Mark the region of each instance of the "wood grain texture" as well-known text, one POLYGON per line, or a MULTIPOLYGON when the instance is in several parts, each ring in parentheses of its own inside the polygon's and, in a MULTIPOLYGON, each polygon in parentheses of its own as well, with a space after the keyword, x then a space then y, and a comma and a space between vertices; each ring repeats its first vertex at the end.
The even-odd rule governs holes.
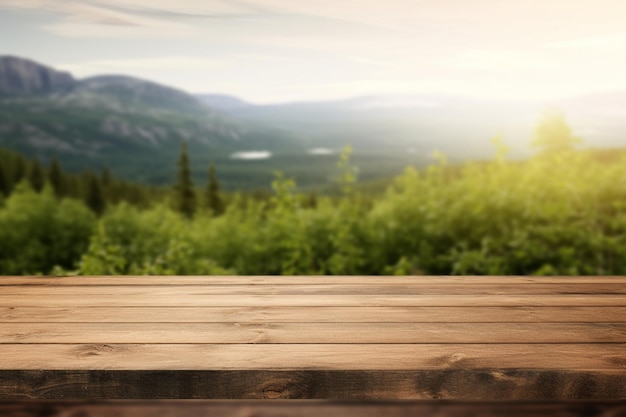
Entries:
POLYGON ((512 323, 605 323, 615 322, 626 323, 626 307, 579 307, 575 306, 545 307, 516 306, 506 307, 403 307, 278 307, 183 307, 101 307, 80 306, 76 307, 0 307, 0 323, 52 323, 56 322, 107 323, 206 323, 219 322, 258 323, 288 323, 292 322, 327 323, 339 322, 364 323, 380 322, 385 323, 512 323))
POLYGON ((400 417, 527 417, 626 417, 626 404, 612 401, 508 402, 459 402, 439 401, 426 403, 414 401, 392 402, 373 401, 360 403, 331 401, 324 402, 303 400, 286 402, 233 401, 47 401, 15 401, 0 403, 0 415, 20 417, 66 417, 70 416, 93 417, 146 417, 150 416, 171 417, 233 417, 282 417, 286 416, 299 417, 372 417, 377 416, 400 417))
POLYGON ((56 398, 193 399, 389 399, 538 400, 613 399, 626 400, 626 277, 253 277, 0 277, 0 399, 56 398))
POLYGON ((79 285, 30 286, 8 285, 0 286, 0 295, 50 296, 71 295, 89 296, 94 295, 139 296, 143 295, 177 297, 186 296, 227 295, 392 295, 534 295, 552 295, 626 294, 626 283, 604 283, 600 282, 593 285, 578 283, 562 283, 496 284, 477 283, 469 285, 461 285, 450 283, 358 284, 311 284, 289 285, 181 285, 79 285))
POLYGON ((211 399, 307 399, 330 400, 408 399, 431 400, 580 400, 587 399, 606 400, 625 399, 626 375, 622 372, 597 370, 589 371, 485 369, 468 370, 458 369, 403 371, 320 371, 303 369, 294 371, 269 371, 263 370, 209 371, 187 370, 165 371, 66 370, 0 371, 0 397, 6 399, 211 399))
POLYGON ((174 341, 180 344, 333 344, 406 344, 441 343, 458 344, 583 343, 626 343, 626 323, 402 323, 304 323, 62 323, 3 323, 0 329, 0 343, 9 344, 60 343, 125 344, 155 344, 174 341))
POLYGON ((248 370, 259 369, 272 370, 375 370, 464 369, 523 369, 620 370, 626 373, 626 361, 624 357, 624 344, 391 344, 175 344, 164 343, 160 344, 0 344, 0 370, 23 369, 27 370, 44 369, 68 370, 73 369, 148 370, 248 370))
POLYGON ((303 295, 299 296, 271 295, 240 295, 220 294, 216 295, 182 294, 177 296, 166 294, 154 294, 144 292, 140 294, 127 295, 107 294, 95 294, 84 297, 75 294, 47 295, 32 296, 20 294, 0 295, 0 306, 25 307, 96 306, 118 307, 125 306, 172 306, 207 307, 216 306, 225 307, 240 306, 261 307, 288 306, 307 307, 333 306, 338 307, 426 306, 434 307, 457 306, 461 307, 490 306, 609 306, 622 307, 626 306, 626 295, 611 295, 603 294, 591 296, 587 294, 567 295, 303 295))

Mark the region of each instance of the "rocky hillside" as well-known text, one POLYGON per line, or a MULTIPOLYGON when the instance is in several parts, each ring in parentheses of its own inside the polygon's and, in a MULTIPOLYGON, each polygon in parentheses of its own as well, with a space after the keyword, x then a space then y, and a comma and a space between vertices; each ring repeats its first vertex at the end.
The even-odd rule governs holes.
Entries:
POLYGON ((290 140, 259 125, 252 127, 214 110, 192 95, 173 88, 137 78, 122 76, 102 76, 80 79, 29 60, 13 57, 0 57, 0 146, 10 148, 46 161, 55 156, 70 170, 97 169, 107 165, 118 175, 137 180, 158 183, 169 182, 181 141, 187 141, 191 152, 204 168, 210 160, 227 158, 233 152, 254 148, 257 144, 265 148, 281 148, 290 144, 290 140))
POLYGON ((0 56, 0 93, 5 94, 22 94, 44 93, 63 90, 72 87, 76 82, 70 73, 58 71, 29 60, 12 56, 0 56))

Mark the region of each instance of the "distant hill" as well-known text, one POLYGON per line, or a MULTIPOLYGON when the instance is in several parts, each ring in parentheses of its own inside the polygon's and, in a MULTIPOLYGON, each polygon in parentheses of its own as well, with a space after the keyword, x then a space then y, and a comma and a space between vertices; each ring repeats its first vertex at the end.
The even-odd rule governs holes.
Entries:
POLYGON ((230 154, 252 148, 287 149, 298 147, 298 143, 272 129, 256 124, 253 128, 209 107, 194 96, 173 88, 137 78, 117 75, 105 75, 78 80, 68 74, 29 60, 13 57, 0 57, 0 145, 46 161, 55 156, 70 170, 98 169, 107 166, 116 174, 130 179, 153 183, 167 183, 171 181, 181 141, 187 141, 195 164, 197 178, 203 178, 210 160, 228 160, 230 154))
POLYGON ((222 111, 227 112, 253 106, 254 105, 243 100, 233 96, 221 94, 199 94, 195 96, 202 102, 212 108, 222 111))
MULTIPOLYGON (((107 167, 116 175, 130 180, 156 184, 167 184, 173 181, 181 141, 187 141, 196 185, 205 182, 209 162, 215 163, 223 188, 246 190, 269 187, 276 170, 295 178, 299 185, 310 188, 331 187, 337 176, 337 155, 346 144, 353 148, 352 160, 360 180, 368 181, 392 177, 409 165, 423 167, 431 163, 433 151, 442 151, 453 162, 491 158, 495 150, 489 139, 501 133, 511 149, 511 158, 524 158, 533 154, 530 144, 533 129, 546 103, 528 101, 484 100, 442 95, 379 95, 327 101, 257 105, 233 96, 218 94, 192 95, 180 90, 146 80, 122 75, 104 75, 77 80, 70 74, 30 60, 12 56, 0 56, 0 145, 46 161, 56 156, 70 172, 107 167)), ((585 139, 584 148, 623 147, 626 143, 626 92, 613 92, 562 100, 551 104, 562 109, 577 135, 585 139)))
POLYGON ((72 76, 66 72, 57 71, 53 69, 39 64, 33 61, 13 56, 0 57, 0 94, 18 95, 59 91, 73 86, 76 82, 72 76))
POLYGON ((285 103, 268 105, 243 106, 230 109, 229 114, 240 120, 256 121, 276 126, 299 137, 311 146, 335 147, 339 144, 350 144, 363 151, 382 152, 413 153, 417 164, 427 161, 434 150, 442 151, 453 161, 491 158, 494 149, 489 139, 501 134, 511 149, 511 157, 518 158, 529 157, 534 151, 530 146, 534 127, 544 110, 556 107, 562 111, 577 134, 585 139, 583 147, 620 147, 626 145, 626 92, 610 92, 571 98, 550 102, 477 99, 433 94, 417 95, 378 95, 331 101, 285 103))
POLYGON ((103 75, 84 79, 76 83, 72 93, 66 95, 66 97, 88 105, 99 105, 108 106, 110 110, 117 111, 121 108, 130 111, 140 109, 156 111, 156 110, 204 115, 211 113, 196 97, 179 90, 152 82, 132 77, 117 75, 103 75))

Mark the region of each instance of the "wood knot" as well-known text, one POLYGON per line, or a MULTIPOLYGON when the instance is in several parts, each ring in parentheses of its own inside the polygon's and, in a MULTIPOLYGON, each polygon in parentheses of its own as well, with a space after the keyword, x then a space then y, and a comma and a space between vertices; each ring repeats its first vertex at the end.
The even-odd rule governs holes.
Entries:
POLYGON ((283 394, 282 390, 273 388, 268 388, 263 391, 263 395, 265 399, 277 399, 281 398, 283 394))
POLYGON ((114 351, 115 349, 112 345, 103 344, 101 345, 87 345, 81 346, 76 349, 78 356, 84 357, 89 356, 98 356, 114 351))
POLYGON ((466 355, 462 353, 455 353, 450 356, 449 361, 452 364, 460 361, 466 358, 466 355))
POLYGON ((430 362, 433 365, 437 367, 454 367, 463 366, 470 360, 467 355, 459 352, 460 353, 455 353, 431 359, 430 362))

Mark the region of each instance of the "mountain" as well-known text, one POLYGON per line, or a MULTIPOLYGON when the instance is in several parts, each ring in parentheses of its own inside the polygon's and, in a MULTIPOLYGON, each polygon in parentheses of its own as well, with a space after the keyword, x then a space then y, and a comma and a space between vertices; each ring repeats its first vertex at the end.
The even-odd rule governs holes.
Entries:
POLYGON ((434 150, 442 151, 453 161, 490 158, 495 150, 489 139, 500 134, 511 149, 512 158, 528 157, 535 151, 530 145, 534 128, 542 113, 555 107, 563 112, 576 134, 584 138, 584 147, 618 147, 626 145, 626 91, 595 94, 552 101, 526 100, 479 99, 434 94, 414 95, 388 95, 366 96, 334 101, 301 102, 239 107, 230 109, 228 113, 239 120, 260 122, 278 127, 298 137, 310 146, 335 148, 347 143, 362 152, 410 153, 414 155, 413 162, 418 165, 429 162, 434 150))
POLYGON ((227 113, 231 111, 239 110, 243 108, 253 106, 252 104, 245 101, 237 97, 228 95, 220 94, 199 94, 195 96, 202 102, 210 107, 227 113))
POLYGON ((228 161, 231 153, 257 148, 274 150, 298 148, 298 143, 280 132, 257 123, 246 124, 211 108, 194 96, 173 88, 142 79, 118 75, 106 75, 77 80, 69 74, 29 60, 13 57, 0 57, 0 145, 46 161, 56 156, 68 170, 100 169, 107 166, 116 174, 130 179, 158 184, 171 183, 181 141, 187 141, 198 181, 204 179, 210 161, 228 161))
POLYGON ((33 61, 12 56, 0 57, 0 94, 24 94, 43 93, 61 90, 73 86, 75 82, 74 78, 69 73, 57 71, 51 68, 43 66, 33 61))
POLYGON ((490 139, 501 132, 512 145, 515 158, 530 155, 529 143, 533 125, 541 112, 541 105, 530 102, 524 103, 470 99, 439 95, 378 95, 331 101, 283 103, 279 104, 240 107, 229 110, 228 114, 240 120, 260 122, 280 128, 298 137, 310 147, 337 148, 348 144, 362 153, 366 152, 381 153, 389 157, 401 157, 412 164, 421 166, 430 163, 433 151, 441 151, 454 161, 491 158, 494 151, 490 139))
POLYGON ((79 101, 76 104, 101 105, 107 107, 111 110, 117 111, 121 108, 130 111, 137 109, 166 111, 201 115, 210 113, 206 106, 202 105, 198 99, 182 91, 152 82, 127 76, 115 75, 105 75, 84 79, 77 83, 71 94, 65 94, 66 98, 79 101))
POLYGON ((453 162, 491 158, 495 150, 489 139, 501 133, 513 159, 533 155, 530 143, 534 126, 547 105, 561 107, 577 135, 585 138, 585 147, 622 147, 626 142, 626 91, 576 97, 558 102, 487 100, 433 94, 423 95, 371 95, 341 100, 257 105, 233 96, 218 94, 192 95, 180 90, 146 80, 120 75, 104 75, 82 79, 33 61, 10 56, 0 58, 0 145, 46 161, 56 156, 70 172, 107 167, 119 177, 155 184, 167 184, 173 181, 181 141, 187 141, 196 184, 205 184, 209 162, 216 164, 220 182, 225 189, 268 188, 277 170, 306 187, 329 187, 337 178, 337 155, 346 144, 353 148, 352 160, 362 181, 393 177, 409 165, 423 167, 431 163, 433 151, 441 151, 453 162))

